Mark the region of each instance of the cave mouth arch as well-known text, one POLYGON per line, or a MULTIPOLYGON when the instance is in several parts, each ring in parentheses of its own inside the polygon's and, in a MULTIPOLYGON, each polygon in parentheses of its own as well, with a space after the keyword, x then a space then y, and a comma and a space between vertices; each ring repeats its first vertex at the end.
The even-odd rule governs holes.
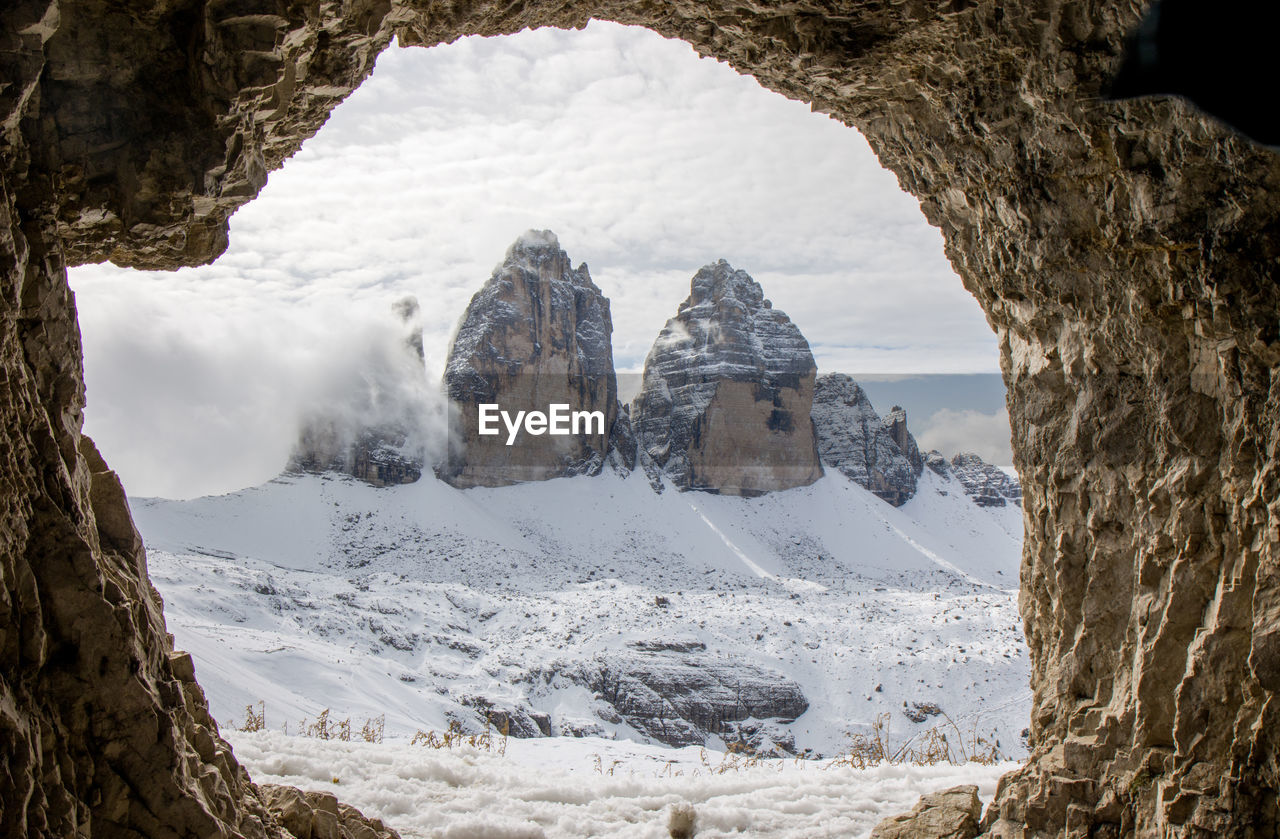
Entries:
MULTIPOLYGON (((266 632, 256 607, 265 599, 285 604, 281 622, 293 620, 288 597, 302 597, 294 553, 244 537, 191 533, 190 580, 180 572, 189 550, 178 525, 158 513, 182 506, 146 497, 185 498, 207 518, 217 515, 194 498, 243 491, 265 505, 298 440, 304 412, 314 400, 324 417, 361 412, 328 378, 315 378, 315 400, 298 385, 321 370, 345 381, 364 341, 378 349, 368 360, 375 365, 403 344, 389 304, 409 293, 428 303, 436 323, 424 335, 429 381, 437 381, 456 321, 514 232, 534 223, 574 233, 560 242, 610 298, 616 366, 634 373, 688 288, 692 271, 722 255, 751 270, 777 309, 788 313, 814 349, 820 373, 852 371, 881 415, 901 403, 926 453, 934 411, 969 406, 997 441, 1008 439, 1003 386, 993 373, 870 382, 860 372, 900 375, 937 372, 903 365, 996 363, 994 335, 943 257, 941 238, 854 132, 644 29, 594 24, 582 32, 558 30, 381 53, 378 68, 230 222, 231 244, 215 265, 141 277, 134 270, 72 269, 90 389, 84 428, 129 492, 178 646, 192 654, 214 717, 226 723, 263 698, 274 725, 316 713, 315 700, 342 715, 378 715, 371 702, 356 704, 341 685, 308 701, 284 688, 304 681, 282 675, 277 693, 251 668, 231 679, 227 647, 262 629, 241 651, 248 662, 264 648, 327 649, 339 639, 377 644, 341 629, 319 636, 301 622, 294 636, 266 632), (227 554, 239 587, 225 593, 206 551, 227 554), (236 633, 223 633, 221 603, 238 601, 236 633), (207 608, 185 596, 203 573, 207 608), (149 458, 141 475, 120 435, 149 458), (855 362, 864 346, 904 345, 855 362), (424 78, 443 91, 429 95, 413 88, 424 78), (262 472, 230 473, 235 458, 262 472), (278 555, 279 571, 256 566, 278 555), (373 310, 366 330, 359 303, 373 310), (139 335, 139 310, 149 326, 139 335)), ((946 712, 1018 758, 1027 715, 1026 658, 1014 601, 1021 509, 981 510, 989 541, 945 542, 925 524, 909 531, 1000 590, 980 609, 940 586, 944 602, 920 621, 992 618, 992 631, 952 628, 946 712)), ((848 654, 862 677, 838 702, 815 703, 796 746, 831 755, 847 744, 833 723, 867 729, 884 710, 896 715, 898 700, 928 701, 913 690, 898 699, 891 662, 864 667, 850 631, 816 656, 836 673, 848 654), (889 690, 857 693, 860 680, 889 690)), ((430 681, 410 668, 383 688, 373 672, 357 680, 390 708, 410 705, 402 695, 430 681)), ((863 552, 877 556, 854 570, 882 582, 883 551, 927 575, 890 545, 867 541, 863 552)), ((333 534, 363 576, 405 560, 358 553, 366 546, 339 541, 333 534)), ((943 691, 943 676, 933 672, 941 640, 911 675, 921 691, 943 691)), ((831 568, 847 567, 851 538, 818 543, 831 568)), ((425 556, 414 582, 455 580, 450 566, 429 565, 425 556)), ((390 718, 387 732, 445 726, 441 721, 390 718)), ((484 697, 483 687, 440 675, 438 684, 484 697)), ((248 534, 255 530, 237 504, 221 508, 248 534)), ((847 604, 852 628, 856 603, 812 603, 813 616, 847 604)), ((946 457, 973 450, 972 438, 954 437, 946 457)), ((712 519, 738 540, 751 535, 711 511, 712 519)), ((316 674, 344 654, 336 647, 309 667, 316 674)), ((844 527, 852 534, 865 528, 853 506, 844 527)), ((316 603, 329 604, 335 592, 317 582, 316 603)), ((653 593, 665 599, 697 579, 653 593)), ((344 590, 341 596, 365 601, 366 590, 344 590)), ((610 563, 579 572, 608 576, 610 563)), ((669 555, 674 575, 685 556, 669 555)), ((294 506, 273 497, 285 517, 294 506)), ((809 582, 838 588, 823 575, 809 582)), ((395 620, 371 611, 370 622, 395 620)), ((528 557, 512 546, 512 563, 528 557)))
POLYGON ((949 259, 999 335, 1015 446, 1029 517, 1021 600, 1033 663, 1032 761, 1004 782, 983 823, 989 835, 1267 835, 1275 833, 1280 661, 1280 560, 1274 369, 1280 362, 1276 158, 1168 100, 1106 105, 1097 98, 1139 13, 1131 3, 877 3, 640 3, 492 4, 193 2, 112 13, 88 4, 34 0, 5 10, 4 174, 5 380, 5 588, 28 642, 6 660, 4 717, 7 766, 32 767, 3 790, 5 826, 62 836, 90 823, 158 835, 169 824, 194 833, 265 834, 261 799, 210 734, 190 665, 167 645, 140 566, 118 483, 79 431, 84 397, 75 317, 62 266, 105 259, 153 269, 205 262, 226 247, 226 220, 360 80, 393 35, 409 46, 548 25, 579 28, 592 16, 648 27, 724 60, 768 87, 856 125, 946 238, 949 259), (159 721, 165 736, 137 738, 135 720, 159 721), (130 807, 128 789, 148 790, 146 807, 130 807), (131 745, 108 761, 102 740, 131 745))

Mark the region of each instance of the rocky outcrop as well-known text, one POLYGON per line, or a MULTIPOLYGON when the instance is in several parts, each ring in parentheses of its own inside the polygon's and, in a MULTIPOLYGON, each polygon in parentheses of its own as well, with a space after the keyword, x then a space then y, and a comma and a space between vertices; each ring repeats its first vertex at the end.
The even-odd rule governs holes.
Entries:
POLYGON ((714 734, 729 742, 761 742, 762 729, 770 722, 787 725, 806 711, 809 705, 799 685, 779 672, 715 656, 700 642, 637 642, 628 649, 600 656, 594 661, 571 672, 569 676, 586 685, 615 711, 619 718, 644 735, 671 746, 702 745, 714 734))
POLYGON ((966 785, 923 796, 911 812, 884 820, 872 831, 870 839, 972 839, 978 835, 982 809, 977 786, 966 785))
POLYGON ((820 456, 826 466, 832 467, 894 506, 900 506, 915 495, 919 470, 903 448, 903 444, 920 459, 918 448, 906 427, 905 411, 895 406, 894 413, 883 419, 877 413, 862 388, 848 375, 835 373, 819 376, 816 381, 812 411, 820 456))
POLYGON ((407 296, 392 307, 402 338, 385 354, 372 352, 365 357, 366 365, 353 380, 342 383, 342 391, 334 403, 323 405, 304 421, 297 443, 285 469, 292 472, 335 472, 350 475, 376 486, 411 483, 420 479, 424 463, 423 425, 426 406, 424 355, 418 300, 407 296))
POLYGON ((269 811, 294 839, 400 839, 398 833, 384 825, 380 819, 367 817, 350 806, 338 802, 334 794, 323 792, 305 792, 293 787, 263 783, 259 788, 261 796, 269 811))
POLYGON ((898 448, 908 460, 914 473, 918 476, 923 468, 923 459, 916 442, 908 428, 906 410, 900 406, 894 405, 883 421, 886 430, 898 448))
POLYGON ((1116 103, 1101 100, 1141 5, 1113 0, 925 3, 566 0, 561 3, 279 3, 272 0, 104 4, 75 0, 15 0, 0 10, 0 234, 1 299, 0 610, 6 612, 0 690, 2 832, 12 835, 124 834, 252 835, 253 796, 235 774, 192 764, 222 754, 185 721, 166 729, 173 696, 157 609, 116 607, 145 601, 145 568, 119 560, 97 540, 89 465, 79 448, 84 395, 78 328, 64 266, 105 259, 136 267, 169 268, 209 261, 226 248, 226 221, 364 77, 386 44, 425 45, 546 25, 578 27, 595 18, 650 27, 859 129, 945 237, 949 260, 997 332, 1027 524, 1021 600, 1033 668, 1032 760, 1002 782, 985 828, 993 835, 1263 836, 1276 833, 1280 764, 1280 405, 1277 265, 1280 159, 1170 98, 1116 103), (132 688, 141 706, 115 712, 132 688))
POLYGON ((785 314, 773 308, 754 279, 722 260, 699 270, 692 280, 691 293, 659 335, 646 360, 641 388, 633 403, 632 421, 642 457, 679 487, 736 495, 754 495, 813 483, 821 474, 811 414, 816 366, 807 342, 785 314))
POLYGON ((978 506, 987 507, 1002 507, 1009 503, 1021 505, 1022 490, 1018 481, 999 468, 986 462, 974 453, 959 453, 950 460, 950 474, 963 486, 965 491, 978 506))
POLYGON ((945 479, 950 479, 951 475, 951 467, 949 462, 943 454, 936 450, 931 450, 923 456, 924 465, 936 474, 945 479))
POLYGON ((617 386, 612 356, 610 304, 591 280, 585 263, 574 268, 551 231, 527 231, 510 247, 503 262, 471 301, 451 346, 445 373, 446 390, 452 403, 450 453, 440 476, 459 487, 493 486, 599 472, 605 462, 618 413, 617 386), (568 405, 568 412, 600 413, 602 423, 583 422, 572 435, 520 433, 513 445, 503 420, 496 421, 497 435, 480 435, 480 404, 494 404, 514 417, 517 411, 548 413, 552 404, 568 405))

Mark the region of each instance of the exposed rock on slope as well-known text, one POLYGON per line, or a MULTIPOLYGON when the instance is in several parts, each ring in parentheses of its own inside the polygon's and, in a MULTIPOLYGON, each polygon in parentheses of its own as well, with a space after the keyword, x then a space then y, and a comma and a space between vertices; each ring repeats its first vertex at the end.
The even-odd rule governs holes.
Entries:
POLYGON ((979 835, 982 809, 977 786, 958 786, 939 792, 925 795, 911 812, 883 820, 871 833, 870 839, 970 839, 979 835))
POLYGON ((705 644, 697 642, 632 643, 632 649, 603 657, 577 672, 576 677, 609 704, 628 724, 653 740, 675 746, 704 745, 710 735, 718 735, 728 742, 747 740, 772 721, 782 724, 791 723, 809 707, 800 686, 782 674, 741 662, 731 662, 707 653, 705 644), (755 724, 745 729, 741 724, 750 719, 755 724))
POLYGON ((103 672, 39 640, 62 637, 69 610, 92 637, 122 631, 121 647, 138 651, 137 677, 156 690, 163 637, 153 625, 121 623, 112 592, 146 588, 141 566, 118 567, 95 541, 80 439, 84 393, 78 329, 64 266, 99 260, 160 269, 210 261, 227 246, 227 220, 369 72, 386 44, 426 45, 544 25, 582 27, 591 17, 651 27, 858 128, 944 236, 950 261, 997 331, 1029 527, 1021 600, 1034 662, 1033 760, 1002 783, 986 828, 995 835, 1081 833, 1169 838, 1275 834, 1280 773, 1280 462, 1277 398, 1280 159, 1170 98, 1113 104, 1099 100, 1142 9, 1131 1, 918 3, 734 2, 571 0, 561 3, 225 3, 97 4, 76 0, 19 0, 4 5, 0 30, 0 267, 6 276, 0 327, 5 445, 0 448, 0 585, 21 645, 7 644, 0 687, 3 765, 19 768, 0 787, 6 832, 65 835, 92 815, 142 835, 234 832, 251 805, 234 784, 217 804, 186 769, 190 731, 161 742, 141 782, 147 810, 130 810, 107 781, 119 770, 104 764, 93 782, 69 768, 102 761, 88 729, 120 725, 129 742, 155 743, 154 714, 110 715, 114 693, 133 678, 129 662, 103 672), (74 696, 52 683, 76 680, 74 696))
POLYGON ((421 432, 426 406, 424 355, 417 298, 406 297, 393 307, 403 337, 383 354, 372 352, 364 358, 366 365, 349 381, 342 382, 336 401, 325 405, 305 421, 298 440, 285 471, 316 472, 333 471, 351 475, 376 486, 410 483, 420 479, 424 461, 424 443, 421 432))
POLYGON ((807 342, 785 314, 774 309, 752 277, 722 261, 704 267, 693 277, 691 293, 659 335, 646 360, 641 389, 633 404, 632 420, 641 454, 679 487, 737 495, 749 495, 810 484, 821 475, 811 414, 816 367, 807 342))
POLYGON ((585 263, 574 268, 551 231, 527 231, 510 247, 503 262, 471 301, 452 344, 445 373, 448 396, 457 408, 451 419, 450 455, 441 476, 456 486, 500 486, 518 482, 598 472, 604 464, 618 411, 617 390, 611 347, 612 326, 608 301, 591 280, 585 263), (497 404, 502 411, 547 411, 552 404, 568 404, 570 411, 600 412, 605 421, 580 434, 535 436, 522 432, 514 445, 508 445, 508 434, 501 420, 497 424, 501 434, 480 436, 478 406, 483 403, 497 404))
POLYGON ((816 428, 818 449, 823 463, 836 469, 894 506, 900 506, 915 495, 919 470, 902 447, 902 443, 919 458, 918 448, 906 427, 905 411, 895 406, 894 413, 882 420, 859 385, 848 375, 836 373, 820 375, 816 380, 812 416, 816 428))
POLYGON ((950 460, 951 473, 963 486, 966 492, 978 506, 997 507, 1011 503, 1021 506, 1022 490, 1018 481, 999 468, 986 462, 974 453, 959 453, 950 460))

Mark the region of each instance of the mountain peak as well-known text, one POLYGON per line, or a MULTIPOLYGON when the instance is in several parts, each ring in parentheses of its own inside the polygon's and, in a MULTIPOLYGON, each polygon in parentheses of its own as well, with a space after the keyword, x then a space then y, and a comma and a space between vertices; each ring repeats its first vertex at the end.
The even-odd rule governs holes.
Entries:
POLYGON ((690 295, 660 333, 646 360, 643 383, 633 411, 637 439, 656 471, 664 473, 682 488, 733 494, 751 495, 813 483, 821 474, 810 416, 816 366, 807 341, 785 314, 772 308, 759 285, 750 275, 721 260, 703 267, 692 278, 690 295))
POLYGON ((684 306, 697 306, 707 303, 715 304, 727 299, 734 300, 751 309, 763 307, 771 309, 771 304, 764 297, 762 288, 746 271, 735 269, 724 258, 701 268, 692 279, 690 296, 684 306))
POLYGON ((612 329, 609 302, 591 280, 585 263, 575 270, 552 231, 529 230, 509 247, 506 257, 472 299, 452 343, 446 364, 445 381, 449 398, 458 409, 449 458, 441 476, 457 486, 495 486, 599 471, 607 456, 611 430, 618 413, 611 341, 612 329), (536 436, 512 448, 501 435, 481 435, 479 405, 493 403, 508 411, 546 412, 552 404, 568 405, 572 411, 600 412, 604 424, 589 436, 536 436))

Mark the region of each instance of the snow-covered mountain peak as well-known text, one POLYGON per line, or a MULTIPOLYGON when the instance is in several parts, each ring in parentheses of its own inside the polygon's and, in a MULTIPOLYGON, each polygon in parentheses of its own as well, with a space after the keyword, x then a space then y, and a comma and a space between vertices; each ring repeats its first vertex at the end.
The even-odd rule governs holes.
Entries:
POLYGON ((745 271, 734 269, 724 258, 701 268, 693 277, 690 296, 680 307, 681 312, 690 307, 706 304, 737 305, 750 309, 771 307, 771 303, 765 300, 761 286, 745 271))

